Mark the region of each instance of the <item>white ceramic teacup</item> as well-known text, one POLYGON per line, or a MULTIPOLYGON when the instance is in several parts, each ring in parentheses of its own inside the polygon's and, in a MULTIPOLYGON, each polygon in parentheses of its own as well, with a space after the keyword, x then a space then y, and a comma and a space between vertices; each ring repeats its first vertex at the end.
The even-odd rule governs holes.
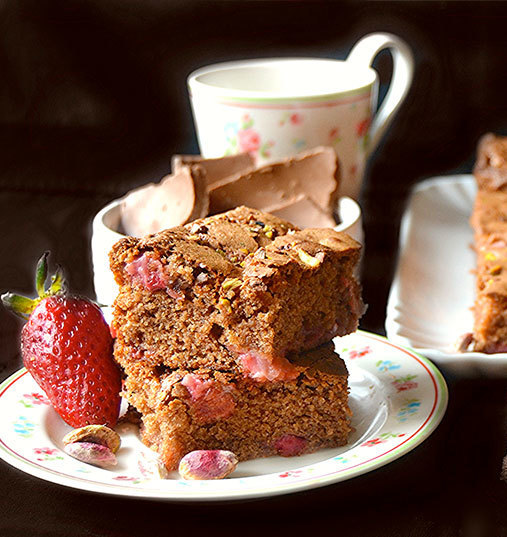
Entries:
POLYGON ((412 81, 413 69, 412 53, 404 41, 392 34, 376 33, 364 37, 355 45, 345 61, 309 58, 283 58, 237 61, 208 66, 194 72, 187 78, 201 154, 206 157, 211 158, 247 151, 254 154, 259 164, 282 158, 319 145, 333 145, 341 162, 342 180, 340 195, 357 199, 361 186, 366 159, 376 147, 406 95, 412 81), (382 49, 389 49, 393 57, 393 73, 389 89, 381 105, 377 111, 378 83, 377 72, 369 66, 382 49))

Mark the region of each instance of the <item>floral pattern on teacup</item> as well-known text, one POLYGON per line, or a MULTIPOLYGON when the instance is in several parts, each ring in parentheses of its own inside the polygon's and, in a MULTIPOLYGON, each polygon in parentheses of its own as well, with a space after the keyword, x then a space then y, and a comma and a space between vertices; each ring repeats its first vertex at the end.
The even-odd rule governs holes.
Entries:
POLYGON ((305 139, 301 138, 293 138, 292 140, 292 144, 296 152, 303 150, 307 145, 307 143, 305 139))
POLYGON ((284 112, 279 122, 279 126, 284 127, 282 126, 289 125, 299 125, 303 123, 304 119, 304 118, 303 114, 299 113, 289 112, 284 112))
POLYGON ((232 122, 225 125, 226 144, 227 144, 225 155, 231 155, 246 152, 253 154, 254 156, 258 154, 263 158, 269 158, 271 155, 270 150, 276 143, 272 140, 262 141, 259 132, 253 128, 255 120, 247 113, 241 117, 239 123, 232 122))
POLYGON ((368 116, 356 125, 356 133, 360 141, 360 144, 363 150, 366 151, 368 147, 369 143, 369 130, 371 123, 371 118, 372 117, 368 116))
POLYGON ((341 140, 340 131, 339 127, 334 127, 330 129, 328 136, 330 145, 334 145, 340 142, 341 140))

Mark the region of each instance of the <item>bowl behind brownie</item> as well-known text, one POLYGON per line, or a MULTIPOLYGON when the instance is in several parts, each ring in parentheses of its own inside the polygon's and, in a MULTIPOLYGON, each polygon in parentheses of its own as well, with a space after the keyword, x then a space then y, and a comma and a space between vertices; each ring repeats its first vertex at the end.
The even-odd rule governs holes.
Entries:
MULTIPOLYGON (((98 212, 94 218, 91 243, 95 291, 98 303, 110 306, 117 294, 118 289, 110 270, 108 255, 113 245, 118 241, 126 236, 121 228, 122 214, 122 197, 111 202, 98 212)), ((347 197, 343 197, 338 200, 337 213, 342 221, 333 229, 346 233, 359 242, 363 243, 363 235, 361 209, 353 199, 347 197)))

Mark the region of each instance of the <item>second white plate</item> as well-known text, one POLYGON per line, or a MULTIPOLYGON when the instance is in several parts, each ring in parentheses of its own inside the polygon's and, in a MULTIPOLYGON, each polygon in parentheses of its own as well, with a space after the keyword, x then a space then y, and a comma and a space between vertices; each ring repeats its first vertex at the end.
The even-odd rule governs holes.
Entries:
POLYGON ((390 340, 410 347, 434 361, 446 371, 461 375, 507 376, 507 354, 460 353, 456 352, 456 343, 463 334, 471 331, 473 325, 474 281, 475 255, 472 249, 473 235, 469 222, 476 194, 476 185, 472 175, 453 175, 425 180, 415 188, 402 221, 398 264, 388 301, 386 324, 386 332, 390 340))

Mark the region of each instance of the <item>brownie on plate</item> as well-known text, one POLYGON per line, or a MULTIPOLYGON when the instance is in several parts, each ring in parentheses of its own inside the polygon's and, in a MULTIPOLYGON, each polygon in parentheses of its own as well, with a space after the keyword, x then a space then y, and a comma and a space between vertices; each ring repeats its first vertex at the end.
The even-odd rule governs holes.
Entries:
POLYGON ((324 445, 340 445, 345 442, 350 428, 347 401, 347 375, 340 358, 321 347, 335 336, 354 332, 364 308, 355 274, 361 247, 347 235, 328 229, 298 229, 285 221, 253 209, 241 207, 228 212, 142 238, 127 237, 116 244, 110 254, 111 268, 120 289, 114 307, 115 357, 126 373, 126 397, 142 415, 143 440, 158 450, 169 468, 174 468, 185 453, 193 449, 232 449, 242 459, 279 453, 292 454, 312 451, 324 445), (285 436, 293 449, 283 449, 285 436), (254 441, 256 429, 259 433, 258 441, 254 441))
POLYGON ((478 188, 471 219, 471 224, 474 230, 474 238, 477 257, 476 284, 476 297, 474 308, 473 350, 488 353, 507 352, 507 190, 507 137, 499 137, 492 134, 486 134, 479 143, 477 161, 474 171, 478 188))

